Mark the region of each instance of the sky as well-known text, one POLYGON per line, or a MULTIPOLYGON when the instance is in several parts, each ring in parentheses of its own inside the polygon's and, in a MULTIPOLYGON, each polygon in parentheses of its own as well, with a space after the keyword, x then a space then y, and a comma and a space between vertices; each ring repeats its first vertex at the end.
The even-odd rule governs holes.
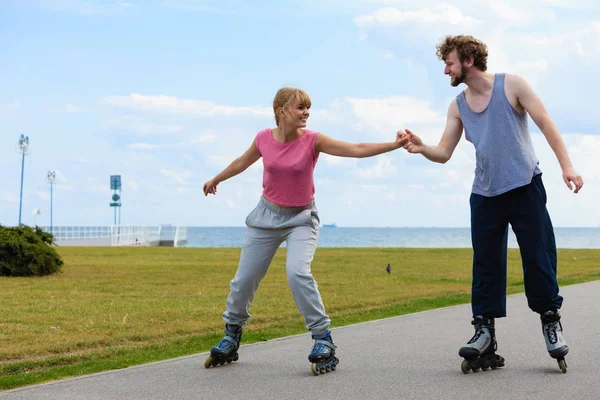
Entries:
MULTIPOLYGON (((600 2, 588 0, 409 1, 401 0, 286 0, 276 1, 192 0, 104 1, 82 0, 0 0, 0 225, 18 225, 22 164, 18 143, 20 134, 30 137, 29 154, 25 156, 21 219, 23 224, 49 226, 51 204, 54 225, 112 225, 114 217, 109 181, 110 175, 122 175, 121 225, 241 226, 262 195, 262 159, 243 173, 219 185, 217 196, 203 196, 202 186, 248 148, 259 130, 274 126, 272 100, 279 87, 292 86, 306 90, 313 102, 307 128, 350 143, 393 141, 397 130, 408 128, 434 146, 443 132, 448 106, 465 87, 452 88, 434 48, 446 34, 472 34, 489 47, 488 71, 519 74, 533 87, 561 132, 574 166, 584 179, 584 188, 576 196, 564 185, 557 159, 536 124, 528 121, 548 196, 548 208, 555 227, 600 227, 600 113, 598 109, 600 54, 600 2), (51 200, 47 172, 56 171, 51 200)), ((401 149, 362 160, 321 155, 315 170, 315 197, 321 221, 351 227, 469 227, 469 199, 475 166, 475 150, 464 137, 447 164, 436 164, 401 149)))

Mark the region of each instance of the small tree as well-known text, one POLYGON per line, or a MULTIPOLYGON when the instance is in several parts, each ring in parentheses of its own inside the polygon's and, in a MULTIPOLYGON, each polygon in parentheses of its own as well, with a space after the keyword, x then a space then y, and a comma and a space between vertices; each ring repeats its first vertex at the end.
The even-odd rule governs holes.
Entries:
POLYGON ((52 234, 45 232, 39 227, 32 228, 28 226, 10 227, 4 227, 0 225, 0 276, 40 276, 49 275, 60 271, 63 262, 52 245, 54 245, 54 238, 52 234))

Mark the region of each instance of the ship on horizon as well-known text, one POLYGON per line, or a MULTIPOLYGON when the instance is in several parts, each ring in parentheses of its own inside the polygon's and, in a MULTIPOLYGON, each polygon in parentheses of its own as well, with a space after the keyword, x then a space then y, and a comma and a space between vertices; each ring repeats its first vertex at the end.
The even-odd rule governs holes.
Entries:
POLYGON ((325 228, 337 228, 337 224, 334 222, 335 223, 327 224, 323 224, 322 227, 325 228))

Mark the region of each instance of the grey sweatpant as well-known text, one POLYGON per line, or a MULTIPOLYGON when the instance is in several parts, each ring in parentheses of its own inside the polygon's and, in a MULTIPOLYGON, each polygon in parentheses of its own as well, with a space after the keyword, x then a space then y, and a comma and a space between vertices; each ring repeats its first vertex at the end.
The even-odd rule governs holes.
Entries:
POLYGON ((326 314, 317 284, 311 273, 311 264, 317 245, 320 220, 314 202, 304 207, 279 208, 261 196, 259 203, 246 219, 247 230, 237 272, 230 284, 230 290, 223 319, 227 324, 243 326, 250 317, 249 308, 261 281, 265 275, 278 248, 286 240, 287 252, 286 268, 288 280, 296 305, 304 317, 306 326, 314 335, 324 334, 329 328, 330 320, 326 314))

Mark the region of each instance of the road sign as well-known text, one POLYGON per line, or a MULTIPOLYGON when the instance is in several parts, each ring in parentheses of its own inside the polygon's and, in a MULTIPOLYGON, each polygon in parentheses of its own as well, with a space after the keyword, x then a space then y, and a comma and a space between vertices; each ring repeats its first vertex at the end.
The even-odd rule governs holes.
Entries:
POLYGON ((110 178, 110 189, 113 190, 121 190, 121 176, 119 175, 111 175, 110 178))

